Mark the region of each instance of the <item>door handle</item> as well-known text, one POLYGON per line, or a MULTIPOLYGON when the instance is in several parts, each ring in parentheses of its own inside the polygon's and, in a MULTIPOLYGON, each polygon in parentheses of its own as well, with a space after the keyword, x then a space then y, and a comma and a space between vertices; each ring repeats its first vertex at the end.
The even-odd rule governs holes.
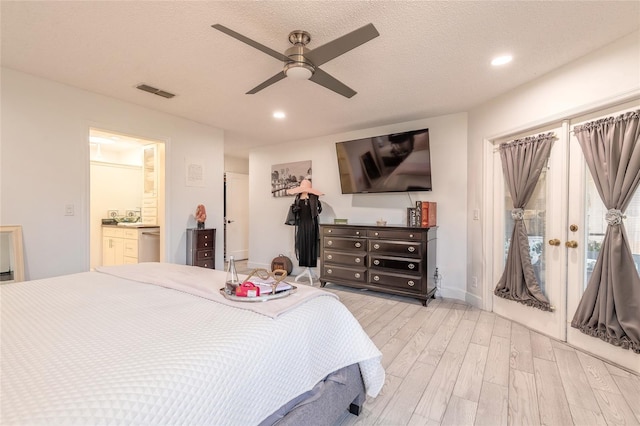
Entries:
POLYGON ((552 239, 547 243, 552 246, 559 246, 561 243, 562 242, 558 239, 552 239))
POLYGON ((577 248, 578 246, 578 242, 574 240, 570 240, 565 243, 565 246, 569 248, 577 248))

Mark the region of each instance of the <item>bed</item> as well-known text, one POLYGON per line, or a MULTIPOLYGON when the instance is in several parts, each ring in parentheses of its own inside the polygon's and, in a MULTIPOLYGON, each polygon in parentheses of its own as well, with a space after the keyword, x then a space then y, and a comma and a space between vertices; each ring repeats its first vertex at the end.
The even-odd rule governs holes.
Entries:
POLYGON ((136 424, 207 425, 328 424, 347 409, 356 412, 366 396, 376 397, 384 382, 381 354, 352 315, 333 293, 300 284, 297 292, 285 298, 258 303, 236 302, 225 299, 218 291, 223 285, 225 272, 191 266, 162 263, 109 266, 94 271, 0 286, 1 319, 0 424, 136 424))

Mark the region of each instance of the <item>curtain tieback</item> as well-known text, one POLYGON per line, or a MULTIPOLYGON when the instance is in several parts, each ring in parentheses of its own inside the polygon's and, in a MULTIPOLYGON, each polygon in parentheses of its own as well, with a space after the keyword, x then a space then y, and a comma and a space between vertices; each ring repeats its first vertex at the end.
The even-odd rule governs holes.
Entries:
POLYGON ((512 219, 517 220, 523 220, 524 218, 524 209, 520 208, 514 208, 511 212, 512 219))
POLYGON ((626 215, 623 215, 622 211, 617 209, 609 209, 605 215, 605 219, 609 225, 613 226, 622 224, 622 219, 626 219, 626 215))

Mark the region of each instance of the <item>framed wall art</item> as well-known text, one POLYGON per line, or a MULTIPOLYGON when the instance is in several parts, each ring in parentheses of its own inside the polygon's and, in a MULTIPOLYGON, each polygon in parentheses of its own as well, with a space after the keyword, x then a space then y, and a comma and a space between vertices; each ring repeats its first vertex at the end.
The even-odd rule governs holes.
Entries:
POLYGON ((307 161, 294 162, 274 165, 273 164, 271 172, 271 189, 273 197, 280 197, 289 196, 287 190, 297 187, 303 179, 311 180, 312 170, 312 164, 311 159, 307 161))

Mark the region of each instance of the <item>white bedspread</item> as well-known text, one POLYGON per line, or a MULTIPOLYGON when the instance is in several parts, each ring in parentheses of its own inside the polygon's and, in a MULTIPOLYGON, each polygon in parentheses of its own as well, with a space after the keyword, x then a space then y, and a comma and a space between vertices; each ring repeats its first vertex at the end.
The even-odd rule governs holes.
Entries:
POLYGON ((275 318, 219 303, 182 292, 96 272, 85 273, 0 286, 1 319, 0 424, 49 424, 248 425, 257 424, 290 399, 310 389, 330 372, 356 362, 360 365, 368 395, 376 397, 384 382, 381 354, 346 308, 333 297, 314 297, 275 318))

